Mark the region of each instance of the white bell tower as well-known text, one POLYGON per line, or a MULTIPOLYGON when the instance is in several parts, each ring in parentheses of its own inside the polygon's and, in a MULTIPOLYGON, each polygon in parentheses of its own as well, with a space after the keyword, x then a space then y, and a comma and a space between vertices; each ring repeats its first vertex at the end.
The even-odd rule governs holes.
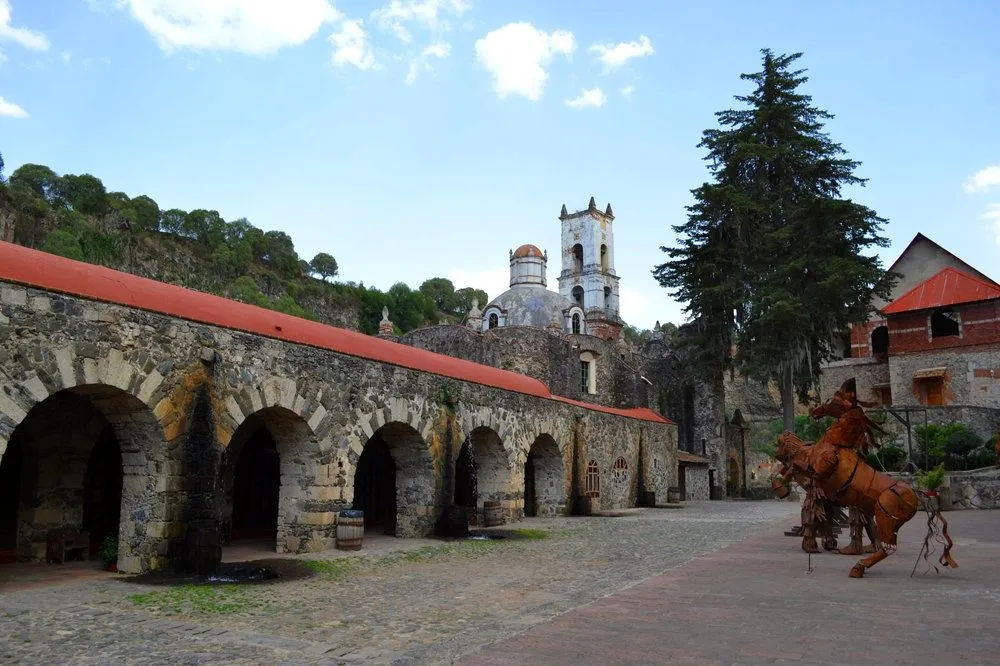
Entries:
POLYGON ((623 325, 619 315, 619 277, 615 274, 614 261, 613 213, 610 203, 602 213, 597 207, 595 199, 591 196, 587 210, 569 213, 563 204, 559 218, 562 225, 562 270, 558 279, 560 294, 584 309, 588 332, 609 340, 618 340, 623 325))

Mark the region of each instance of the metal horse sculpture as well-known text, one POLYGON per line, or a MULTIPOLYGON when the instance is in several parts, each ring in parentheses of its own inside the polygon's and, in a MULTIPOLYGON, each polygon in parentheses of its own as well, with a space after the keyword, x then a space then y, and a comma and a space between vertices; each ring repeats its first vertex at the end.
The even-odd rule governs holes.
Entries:
MULTIPOLYGON (((851 555, 859 555, 866 552, 871 553, 878 548, 878 540, 874 530, 874 514, 864 512, 860 507, 852 506, 849 510, 849 528, 850 544, 838 550, 838 554, 851 555), (863 543, 863 534, 868 536, 870 543, 866 548, 863 543)), ((811 417, 818 420, 827 417, 839 419, 856 405, 866 408, 877 406, 877 402, 868 402, 857 399, 856 382, 853 378, 846 381, 830 400, 815 408, 810 413, 811 417)), ((881 427, 865 415, 868 428, 859 431, 860 439, 854 442, 852 448, 866 456, 870 450, 879 448, 880 444, 876 435, 885 435, 881 427)))
POLYGON ((878 543, 873 553, 857 562, 851 570, 850 577, 862 578, 865 570, 873 566, 895 551, 899 528, 915 515, 919 505, 917 495, 908 485, 877 471, 865 462, 862 454, 867 451, 868 446, 859 446, 858 442, 871 442, 874 424, 865 414, 848 382, 830 402, 837 411, 843 410, 839 417, 814 445, 808 445, 791 432, 785 432, 777 437, 776 458, 785 464, 781 476, 804 475, 810 477, 817 488, 830 500, 841 506, 856 507, 866 514, 873 514, 878 543))

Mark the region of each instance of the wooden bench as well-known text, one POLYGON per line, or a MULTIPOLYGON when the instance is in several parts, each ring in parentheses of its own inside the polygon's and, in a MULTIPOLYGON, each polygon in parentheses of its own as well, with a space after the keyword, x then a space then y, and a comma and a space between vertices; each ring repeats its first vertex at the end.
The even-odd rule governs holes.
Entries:
POLYGON ((88 531, 81 531, 71 527, 67 526, 49 530, 47 536, 47 543, 46 562, 51 563, 62 563, 78 554, 80 560, 85 560, 89 554, 90 544, 90 535, 88 531))

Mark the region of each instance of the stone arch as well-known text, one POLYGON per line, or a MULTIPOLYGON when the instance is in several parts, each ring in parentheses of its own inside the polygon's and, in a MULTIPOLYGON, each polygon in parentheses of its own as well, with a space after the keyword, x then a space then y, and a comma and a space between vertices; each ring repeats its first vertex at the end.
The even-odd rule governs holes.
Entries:
POLYGON ((376 518, 392 518, 393 524, 381 526, 399 537, 426 536, 433 533, 436 513, 436 498, 438 485, 434 458, 421 433, 411 424, 397 420, 384 423, 374 430, 359 451, 354 449, 353 493, 352 506, 370 513, 392 511, 392 516, 376 516, 376 518))
POLYGON ((583 272, 584 262, 584 249, 582 244, 577 243, 572 246, 571 250, 573 259, 573 272, 576 276, 583 272))
MULTIPOLYGON (((118 539, 118 569, 128 573, 138 573, 167 563, 159 554, 177 550, 166 543, 181 538, 184 525, 169 521, 171 503, 179 487, 170 471, 163 425, 145 401, 122 386, 129 387, 147 398, 154 392, 137 390, 148 380, 140 380, 134 369, 122 363, 110 377, 117 385, 85 382, 107 374, 84 362, 84 382, 52 392, 36 377, 20 382, 21 393, 16 385, 0 386, 5 402, 0 409, 16 425, 3 440, 3 449, 15 448, 21 470, 8 470, 8 476, 19 479, 18 508, 12 512, 17 518, 16 548, 19 559, 44 560, 48 530, 62 527, 99 529, 118 539), (117 512, 117 530, 101 520, 110 516, 117 512), (96 507, 100 516, 86 515, 96 507)), ((62 380, 77 381, 71 366, 62 380)), ((92 543, 91 554, 100 546, 92 543)))
POLYGON ((220 468, 221 518, 226 539, 262 540, 277 553, 313 550, 307 545, 314 539, 330 536, 313 534, 316 522, 301 514, 300 505, 308 500, 314 474, 310 473, 319 447, 315 433, 303 417, 288 407, 276 405, 262 408, 245 417, 233 433, 223 452, 220 468))
POLYGON ((870 338, 870 347, 872 356, 876 356, 883 357, 888 354, 889 348, 889 330, 887 325, 881 325, 873 329, 870 338))
POLYGON ((559 515, 565 512, 566 505, 567 487, 563 457, 555 440, 551 435, 543 433, 537 436, 530 447, 524 465, 524 516, 546 516, 559 515))
POLYGON ((487 426, 479 426, 472 429, 461 445, 455 463, 455 503, 470 508, 475 507, 476 515, 481 516, 485 501, 502 501, 506 513, 510 514, 515 508, 512 503, 511 463, 510 456, 499 434, 493 429, 487 426))

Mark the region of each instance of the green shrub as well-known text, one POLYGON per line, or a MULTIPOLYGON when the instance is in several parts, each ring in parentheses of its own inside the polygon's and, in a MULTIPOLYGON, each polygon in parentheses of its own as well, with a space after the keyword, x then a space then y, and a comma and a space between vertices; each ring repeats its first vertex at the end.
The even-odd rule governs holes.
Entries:
POLYGON ((945 473, 945 469, 943 464, 939 464, 930 471, 918 470, 916 475, 919 487, 926 490, 931 491, 937 490, 944 483, 945 473))

